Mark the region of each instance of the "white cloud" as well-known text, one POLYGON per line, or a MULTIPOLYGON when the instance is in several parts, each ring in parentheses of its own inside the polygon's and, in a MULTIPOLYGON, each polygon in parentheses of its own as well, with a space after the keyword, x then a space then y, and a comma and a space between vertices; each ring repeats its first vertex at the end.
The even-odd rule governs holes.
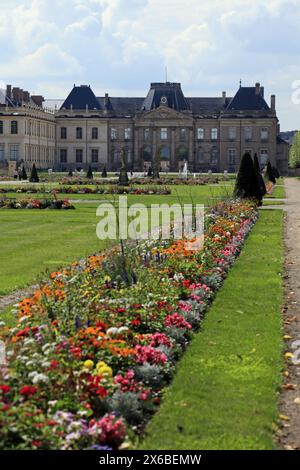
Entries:
POLYGON ((90 83, 97 88, 106 91, 123 90, 123 94, 132 95, 136 89, 146 92, 150 81, 163 79, 165 65, 168 65, 169 79, 181 81, 186 94, 212 95, 226 89, 230 94, 235 93, 240 76, 245 83, 252 84, 259 79, 266 87, 266 94, 279 93, 278 110, 283 110, 284 121, 283 127, 299 127, 298 122, 293 125, 293 117, 298 121, 299 114, 291 109, 290 116, 286 109, 292 81, 300 78, 300 71, 296 65, 298 61, 298 33, 300 18, 299 0, 172 0, 1 0, 0 19, 0 42, 5 45, 0 51, 0 79, 4 82, 15 81, 14 85, 38 90, 46 96, 59 92, 59 97, 67 93, 74 82, 90 83))

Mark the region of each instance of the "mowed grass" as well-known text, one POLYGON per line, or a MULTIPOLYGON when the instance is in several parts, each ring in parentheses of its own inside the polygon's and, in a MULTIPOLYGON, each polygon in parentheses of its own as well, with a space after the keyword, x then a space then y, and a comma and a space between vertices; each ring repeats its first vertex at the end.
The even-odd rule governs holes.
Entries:
POLYGON ((202 329, 195 337, 180 363, 172 385, 167 389, 160 409, 149 425, 146 438, 140 444, 140 449, 200 449, 273 449, 272 425, 278 417, 277 404, 281 368, 282 332, 280 309, 282 301, 282 284, 281 277, 283 252, 282 231, 283 211, 261 211, 260 217, 241 254, 216 298, 204 321, 202 329))
MULTIPOLYGON (((44 276, 46 270, 51 271, 72 261, 107 248, 111 243, 99 240, 96 236, 96 226, 100 219, 96 214, 97 205, 102 201, 110 201, 117 205, 118 196, 106 195, 72 195, 74 199, 80 199, 85 202, 75 204, 76 209, 72 211, 42 210, 0 210, 0 242, 1 246, 0 257, 0 296, 34 283, 39 277, 44 276), (91 199, 98 200, 98 203, 93 203, 91 199)), ((128 195, 128 205, 135 203, 143 203, 148 207, 152 204, 196 203, 208 205, 213 203, 221 197, 225 197, 231 194, 232 186, 228 185, 188 186, 178 186, 172 187, 172 195, 128 195)), ((27 195, 14 194, 19 198, 23 198, 27 195)), ((39 195, 32 195, 33 199, 39 195)), ((42 193, 40 197, 46 197, 42 193)))

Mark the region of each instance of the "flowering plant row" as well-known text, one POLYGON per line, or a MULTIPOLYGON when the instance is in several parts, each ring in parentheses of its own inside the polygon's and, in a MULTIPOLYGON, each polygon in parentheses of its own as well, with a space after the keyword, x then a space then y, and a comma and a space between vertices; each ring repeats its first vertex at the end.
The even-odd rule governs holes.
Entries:
MULTIPOLYGON (((154 179, 150 177, 136 177, 130 178, 129 183, 133 185, 145 185, 154 184, 159 186, 172 185, 198 185, 215 184, 229 179, 229 177, 224 175, 210 175, 205 175, 201 176, 197 175, 196 178, 190 178, 186 179, 178 177, 162 176, 158 179, 154 179)), ((116 183, 116 178, 105 178, 89 179, 81 177, 64 177, 59 184, 64 185, 112 185, 116 183)))
POLYGON ((134 186, 122 187, 117 185, 107 186, 101 186, 95 185, 94 187, 78 186, 65 186, 54 188, 50 188, 46 186, 35 187, 31 187, 25 186, 15 188, 11 187, 6 187, 0 188, 0 194, 15 193, 25 194, 48 193, 81 194, 131 194, 136 195, 140 194, 147 195, 167 195, 171 193, 170 189, 163 187, 154 186, 132 187, 134 186))
POLYGON ((7 344, 7 364, 2 367, 0 378, 0 449, 117 449, 135 445, 136 437, 142 434, 146 424, 159 405, 162 390, 171 380, 176 363, 199 326, 204 314, 238 254, 257 217, 257 212, 252 202, 221 202, 206 214, 204 245, 200 251, 189 251, 184 240, 173 242, 145 241, 138 247, 127 247, 125 252, 116 248, 100 255, 95 255, 51 275, 30 298, 24 299, 15 309, 19 324, 11 329, 3 323, 0 329, 2 340, 7 344))
POLYGON ((76 208, 72 205, 71 205, 68 199, 61 200, 59 199, 23 199, 19 200, 13 199, 0 199, 0 208, 7 209, 66 209, 64 210, 72 209, 76 208))

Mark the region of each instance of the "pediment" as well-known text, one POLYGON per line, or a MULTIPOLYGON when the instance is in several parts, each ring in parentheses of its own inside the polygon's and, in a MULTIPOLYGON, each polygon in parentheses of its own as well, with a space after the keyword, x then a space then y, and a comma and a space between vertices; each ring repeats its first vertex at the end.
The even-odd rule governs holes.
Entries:
POLYGON ((168 119, 175 120, 173 119, 185 120, 189 123, 193 121, 192 117, 184 113, 179 112, 171 108, 162 105, 155 109, 148 111, 144 112, 137 117, 141 120, 145 119, 147 120, 152 119, 150 120, 168 119))

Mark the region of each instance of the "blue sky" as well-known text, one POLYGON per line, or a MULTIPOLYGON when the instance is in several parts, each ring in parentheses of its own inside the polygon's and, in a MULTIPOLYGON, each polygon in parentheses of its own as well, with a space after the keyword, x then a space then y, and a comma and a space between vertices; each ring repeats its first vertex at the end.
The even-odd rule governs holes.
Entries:
POLYGON ((164 81, 166 65, 169 81, 181 81, 185 96, 218 96, 225 89, 229 96, 236 92, 241 77, 244 85, 253 85, 257 80, 264 84, 266 100, 274 92, 277 96, 277 108, 282 130, 300 128, 300 104, 293 104, 291 99, 293 82, 300 79, 299 42, 300 0, 17 0, 0 0, 0 86, 10 83, 36 94, 42 94, 47 98, 64 98, 75 84, 90 84, 97 95, 108 91, 111 95, 128 96, 144 96, 151 81, 164 81))

